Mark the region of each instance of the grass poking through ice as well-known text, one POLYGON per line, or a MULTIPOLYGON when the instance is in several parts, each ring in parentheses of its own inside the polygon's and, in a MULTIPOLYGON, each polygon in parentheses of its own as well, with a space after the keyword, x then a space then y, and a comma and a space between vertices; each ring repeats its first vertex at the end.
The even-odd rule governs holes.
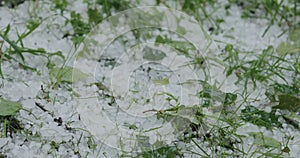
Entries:
MULTIPOLYGON (((170 93, 164 93, 158 94, 166 97, 166 102, 171 103, 167 109, 151 109, 141 112, 145 114, 154 113, 157 119, 170 123, 176 136, 176 140, 170 144, 165 144, 161 141, 157 141, 151 147, 149 137, 142 135, 136 135, 137 143, 142 151, 136 153, 124 151, 118 152, 113 156, 126 157, 141 157, 145 158, 160 157, 284 157, 297 154, 295 142, 299 144, 300 116, 300 21, 300 2, 296 0, 251 0, 247 1, 237 0, 189 1, 169 1, 155 0, 153 4, 177 9, 192 16, 204 25, 213 37, 231 36, 229 32, 224 33, 227 21, 225 16, 230 16, 230 11, 234 8, 241 12, 241 21, 268 21, 261 35, 262 39, 272 32, 272 27, 278 27, 282 32, 278 33, 278 37, 288 37, 279 44, 245 51, 237 44, 226 41, 224 45, 217 43, 219 47, 223 50, 220 56, 224 66, 226 77, 234 80, 233 85, 237 87, 235 91, 226 92, 215 85, 211 85, 205 81, 198 81, 203 89, 196 94, 203 102, 196 105, 182 105, 177 96, 170 93), (219 116, 211 115, 206 115, 204 111, 209 108, 221 114, 219 116), (208 119, 215 119, 217 123, 204 122, 208 119)), ((48 79, 40 82, 47 86, 41 86, 38 94, 29 98, 19 98, 18 102, 5 99, 15 95, 0 91, 0 137, 12 140, 26 138, 20 146, 36 142, 40 144, 41 149, 48 151, 44 154, 60 157, 63 149, 68 150, 72 156, 81 157, 102 157, 109 156, 109 151, 103 151, 105 147, 82 125, 75 123, 82 121, 77 112, 72 112, 71 116, 64 111, 55 108, 67 108, 73 103, 72 99, 78 97, 72 88, 72 83, 87 77, 86 73, 65 64, 70 56, 66 56, 67 52, 58 51, 52 52, 38 46, 33 48, 26 45, 33 33, 37 32, 38 28, 44 26, 46 20, 42 18, 31 18, 24 26, 23 32, 18 31, 12 22, 0 29, 0 72, 2 87, 7 88, 5 84, 19 81, 7 77, 9 65, 14 65, 14 71, 36 72, 40 76, 48 79), (55 123, 57 129, 69 134, 63 138, 53 138, 38 130, 55 123), (31 60, 41 58, 46 59, 47 71, 40 71, 39 67, 31 66, 31 60), (25 108, 20 102, 25 103, 34 97, 33 107, 25 108), (56 64, 56 56, 64 62, 63 66, 56 64)), ((50 5, 49 11, 64 20, 62 26, 62 39, 71 42, 77 49, 93 27, 110 16, 132 7, 143 5, 125 0, 97 0, 91 1, 83 0, 81 6, 85 9, 77 10, 73 8, 73 1, 63 0, 55 0, 43 5, 50 5)), ((193 51, 197 51, 195 47, 188 42, 175 39, 164 34, 163 30, 157 29, 160 34, 153 35, 150 29, 145 31, 137 29, 130 32, 133 36, 131 40, 139 42, 152 39, 152 43, 156 46, 168 45, 190 60, 189 66, 194 70, 204 69, 207 61, 202 56, 189 54, 193 51)), ((103 79, 86 86, 96 88, 101 100, 107 99, 110 107, 115 106, 117 97, 111 91, 103 79)), ((169 55, 159 51, 153 51, 150 47, 144 50, 151 52, 143 55, 143 60, 160 61, 169 55)), ((119 64, 117 58, 104 58, 97 61, 103 63, 106 70, 119 64)), ((172 80, 168 78, 151 79, 152 83, 159 86, 164 86, 172 84, 172 80)), ((15 150, 4 144, 0 149, 0 157, 11 156, 9 152, 15 150)), ((138 125, 129 123, 125 126, 134 131, 140 130, 138 125)), ((177 32, 188 32, 183 28, 179 27, 177 32)), ((119 43, 126 45, 132 41, 126 40, 119 43)), ((26 3, 44 3, 35 1, 26 3)), ((151 129, 143 132, 148 132, 156 129, 151 129)))

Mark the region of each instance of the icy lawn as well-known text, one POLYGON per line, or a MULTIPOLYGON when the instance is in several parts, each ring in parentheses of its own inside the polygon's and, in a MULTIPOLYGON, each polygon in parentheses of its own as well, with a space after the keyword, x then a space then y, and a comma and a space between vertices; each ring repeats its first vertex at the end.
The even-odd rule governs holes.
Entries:
POLYGON ((300 87, 300 10, 298 1, 288 1, 265 0, 260 2, 252 0, 248 1, 236 0, 192 1, 188 0, 180 1, 141 0, 137 2, 124 0, 98 1, 77 0, 29 1, 18 4, 17 0, 10 3, 3 3, 0 8, 0 77, 1 82, 0 97, 0 157, 173 157, 297 157, 300 153, 300 87))

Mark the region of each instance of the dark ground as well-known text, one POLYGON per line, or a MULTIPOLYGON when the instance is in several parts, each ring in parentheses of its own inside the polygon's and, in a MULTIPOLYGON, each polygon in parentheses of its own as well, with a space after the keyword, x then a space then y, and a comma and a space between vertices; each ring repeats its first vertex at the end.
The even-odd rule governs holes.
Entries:
POLYGON ((6 6, 10 8, 14 8, 20 4, 24 3, 26 0, 0 0, 0 6, 6 6))

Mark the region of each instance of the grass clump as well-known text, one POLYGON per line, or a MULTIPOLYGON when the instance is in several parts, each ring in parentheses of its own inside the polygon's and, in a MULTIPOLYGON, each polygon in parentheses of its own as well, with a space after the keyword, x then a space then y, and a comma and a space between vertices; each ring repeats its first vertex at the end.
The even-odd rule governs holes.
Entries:
POLYGON ((236 84, 240 84, 240 81, 244 81, 244 89, 246 93, 248 87, 250 82, 255 89, 258 83, 269 84, 267 83, 277 82, 278 79, 285 83, 288 83, 288 77, 284 75, 288 72, 295 72, 292 68, 284 66, 286 64, 290 64, 289 60, 286 59, 286 56, 280 56, 276 55, 276 52, 273 46, 269 46, 269 47, 263 50, 261 54, 256 54, 253 52, 248 52, 244 53, 238 50, 231 45, 226 45, 225 51, 227 55, 223 60, 228 64, 226 70, 226 75, 229 76, 234 73, 237 78, 236 84))
MULTIPOLYGON (((68 33, 64 36, 71 36, 71 38, 76 48, 77 47, 78 47, 80 43, 84 40, 86 35, 90 32, 93 27, 100 23, 103 19, 107 18, 113 14, 111 13, 122 11, 130 8, 130 3, 126 0, 98 0, 94 1, 86 1, 84 2, 88 4, 87 7, 87 11, 88 19, 83 19, 80 14, 73 11, 71 13, 71 17, 66 22, 71 24, 73 28, 73 35, 68 33)), ((60 9, 62 13, 65 9, 67 5, 67 1, 63 1, 61 2, 57 1, 56 3, 55 1, 55 8, 60 9)))
MULTIPOLYGON (((23 43, 23 39, 24 39, 30 35, 40 24, 40 22, 34 21, 30 21, 27 25, 28 30, 21 34, 17 34, 19 39, 15 40, 10 39, 8 35, 10 31, 10 25, 7 25, 6 29, 5 30, 0 32, 0 36, 3 40, 1 47, 0 64, 4 61, 17 62, 15 63, 19 64, 20 68, 27 70, 37 71, 37 69, 28 65, 27 66, 25 54, 33 55, 34 56, 45 57, 47 60, 47 67, 50 68, 54 65, 51 61, 51 57, 56 56, 60 57, 60 58, 64 59, 64 57, 60 51, 50 53, 46 51, 42 48, 34 49, 25 47, 23 43), (1 50, 3 49, 3 45, 4 43, 8 44, 8 46, 5 50, 1 50)), ((0 68, 0 74, 3 79, 5 77, 4 76, 2 72, 1 65, 0 68)))
POLYGON ((0 125, 1 125, 3 130, 2 131, 0 136, 3 137, 7 137, 7 135, 9 132, 11 137, 12 135, 12 133, 22 129, 19 122, 15 117, 16 113, 23 107, 17 102, 15 102, 1 98, 0 99, 0 125))

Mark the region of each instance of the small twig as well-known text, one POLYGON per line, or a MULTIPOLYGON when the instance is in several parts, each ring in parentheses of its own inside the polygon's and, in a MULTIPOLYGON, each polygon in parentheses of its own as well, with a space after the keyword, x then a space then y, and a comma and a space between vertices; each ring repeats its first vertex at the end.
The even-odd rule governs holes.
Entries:
POLYGON ((8 146, 9 141, 5 141, 7 142, 3 144, 4 145, 0 147, 1 151, 7 144, 8 146))
POLYGON ((48 110, 44 108, 44 106, 40 103, 35 102, 35 105, 39 107, 42 111, 47 112, 48 112, 48 110))
POLYGON ((165 111, 163 110, 150 109, 150 110, 143 111, 143 113, 150 112, 156 112, 163 113, 165 111))
POLYGON ((155 109, 151 109, 149 110, 143 111, 143 113, 150 112, 157 112, 159 111, 155 109))
POLYGON ((53 117, 53 113, 52 113, 46 109, 45 108, 41 103, 39 103, 35 102, 35 105, 39 107, 42 111, 46 112, 53 117))

